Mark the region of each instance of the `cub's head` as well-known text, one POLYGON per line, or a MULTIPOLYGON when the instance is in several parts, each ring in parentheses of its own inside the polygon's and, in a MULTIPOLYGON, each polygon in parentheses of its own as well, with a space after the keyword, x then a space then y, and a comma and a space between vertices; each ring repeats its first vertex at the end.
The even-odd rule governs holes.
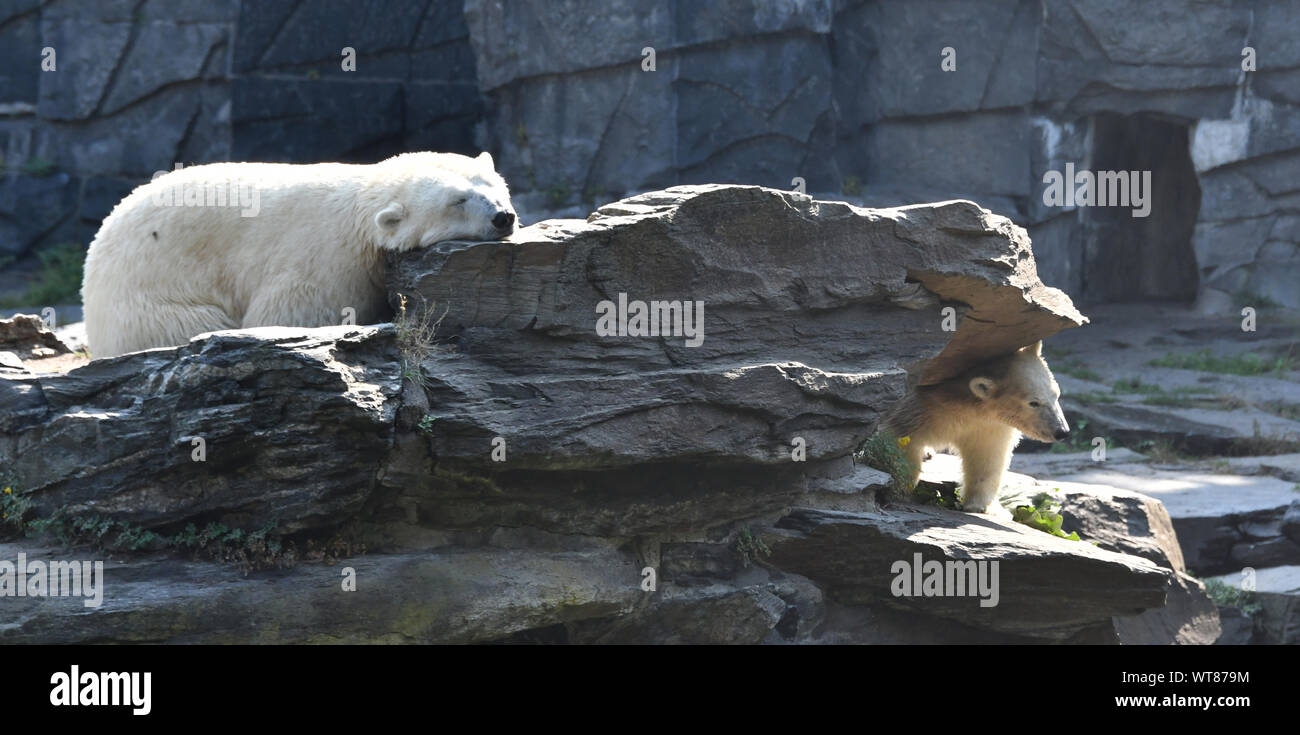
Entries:
POLYGON ((492 157, 486 151, 475 158, 455 154, 420 152, 402 154, 377 164, 377 176, 367 198, 377 232, 376 243, 384 249, 406 250, 448 240, 499 240, 515 231, 516 216, 505 180, 495 171, 492 157))
POLYGON ((1059 403, 1060 390, 1049 368, 1041 356, 1041 341, 986 364, 975 371, 968 384, 971 393, 1002 421, 1029 437, 1038 441, 1053 442, 1067 438, 1070 430, 1059 403))

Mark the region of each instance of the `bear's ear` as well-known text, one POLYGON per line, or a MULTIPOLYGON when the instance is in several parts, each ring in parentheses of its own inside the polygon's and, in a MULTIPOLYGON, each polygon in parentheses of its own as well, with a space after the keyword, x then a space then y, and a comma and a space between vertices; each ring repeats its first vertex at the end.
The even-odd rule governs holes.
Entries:
POLYGON ((996 383, 992 378, 983 376, 972 378, 969 383, 969 388, 972 394, 981 400, 987 400, 993 397, 996 387, 996 383))
POLYGON ((406 216, 406 210, 399 202, 393 202, 375 215, 375 223, 382 231, 388 231, 397 227, 406 216))
POLYGON ((1022 351, 1031 353, 1035 356, 1041 357, 1042 351, 1042 341, 1040 340, 1034 344, 1021 348, 1022 351))
POLYGON ((478 161, 485 164, 489 168, 494 169, 495 167, 493 159, 489 152, 484 151, 475 159, 478 161))

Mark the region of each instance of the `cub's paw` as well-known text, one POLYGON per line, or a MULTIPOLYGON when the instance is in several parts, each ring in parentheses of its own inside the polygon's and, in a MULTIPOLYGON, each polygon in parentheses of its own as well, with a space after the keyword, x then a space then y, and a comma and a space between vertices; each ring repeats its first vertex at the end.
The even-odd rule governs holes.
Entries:
POLYGON ((963 509, 965 512, 986 515, 997 518, 1009 520, 1013 518, 1012 513, 1006 509, 995 499, 989 501, 973 503, 963 503, 963 509))
POLYGON ((998 502, 994 500, 984 513, 996 518, 1009 521, 1014 519, 1011 511, 1007 509, 998 502))

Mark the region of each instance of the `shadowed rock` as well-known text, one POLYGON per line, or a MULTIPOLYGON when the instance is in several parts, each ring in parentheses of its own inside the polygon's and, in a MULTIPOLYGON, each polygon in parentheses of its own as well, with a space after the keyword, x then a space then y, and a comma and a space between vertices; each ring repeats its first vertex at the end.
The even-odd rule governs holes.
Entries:
POLYGON ((23 359, 69 353, 71 351, 45 324, 38 316, 29 314, 17 314, 12 317, 0 320, 0 352, 11 352, 18 358, 23 359))
POLYGON ((257 527, 273 523, 286 532, 333 527, 363 506, 390 447, 400 379, 392 327, 332 327, 317 329, 266 328, 201 335, 185 346, 144 351, 96 361, 63 375, 9 377, 0 373, 0 464, 12 472, 37 514, 99 515, 153 529, 218 519, 233 527, 257 527))

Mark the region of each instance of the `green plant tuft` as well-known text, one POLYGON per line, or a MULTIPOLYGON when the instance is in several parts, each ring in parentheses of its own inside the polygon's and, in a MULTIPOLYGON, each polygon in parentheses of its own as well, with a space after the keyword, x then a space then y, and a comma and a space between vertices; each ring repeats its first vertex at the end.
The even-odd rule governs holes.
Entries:
POLYGON ((1213 354, 1208 348, 1192 353, 1167 353, 1164 357, 1149 361, 1151 366, 1201 371, 1242 376, 1258 376, 1272 373, 1282 377, 1286 372, 1296 369, 1296 360, 1290 353, 1274 358, 1268 358, 1252 353, 1245 353, 1224 356, 1213 354))
POLYGON ((424 389, 428 389, 428 381, 423 371, 423 362, 431 356, 437 348, 436 339, 437 331, 447 311, 434 318, 432 304, 426 303, 416 316, 412 317, 407 310, 407 296, 398 293, 399 305, 394 320, 397 346, 401 355, 400 370, 402 378, 424 389))
POLYGON ((12 297, 4 300, 3 306, 46 306, 81 303, 80 294, 85 255, 84 249, 76 243, 66 242, 37 252, 42 267, 21 297, 12 297))
MULTIPOLYGON (((1013 511, 1013 517, 1015 521, 1058 537, 1074 541, 1081 540, 1076 531, 1066 535, 1061 529, 1063 522, 1063 516, 1059 513, 1060 503, 1049 492, 1042 492, 1031 499, 1032 505, 1020 505, 1015 507, 1013 511)), ((1053 488, 1053 492, 1059 492, 1058 488, 1053 488)))
POLYGON ((743 566, 748 567, 752 561, 757 561, 761 557, 771 556, 771 550, 758 536, 754 535, 749 527, 744 527, 738 532, 734 545, 735 551, 740 555, 743 566))
POLYGON ((1075 377, 1080 379, 1098 383, 1105 382, 1103 378, 1098 372, 1086 367, 1081 363, 1075 360, 1058 360, 1053 368, 1055 372, 1075 377))
POLYGON ((885 432, 878 432, 865 441, 857 454, 858 460, 868 466, 891 475, 894 490, 901 493, 910 494, 913 488, 909 484, 916 470, 904 455, 899 441, 910 441, 910 437, 901 439, 885 432))
POLYGON ((1207 593, 1218 606, 1225 607, 1234 607, 1240 609, 1242 613, 1252 617, 1258 615, 1262 610, 1262 605, 1253 591, 1243 590, 1229 585, 1218 579, 1208 579, 1203 581, 1207 593))

